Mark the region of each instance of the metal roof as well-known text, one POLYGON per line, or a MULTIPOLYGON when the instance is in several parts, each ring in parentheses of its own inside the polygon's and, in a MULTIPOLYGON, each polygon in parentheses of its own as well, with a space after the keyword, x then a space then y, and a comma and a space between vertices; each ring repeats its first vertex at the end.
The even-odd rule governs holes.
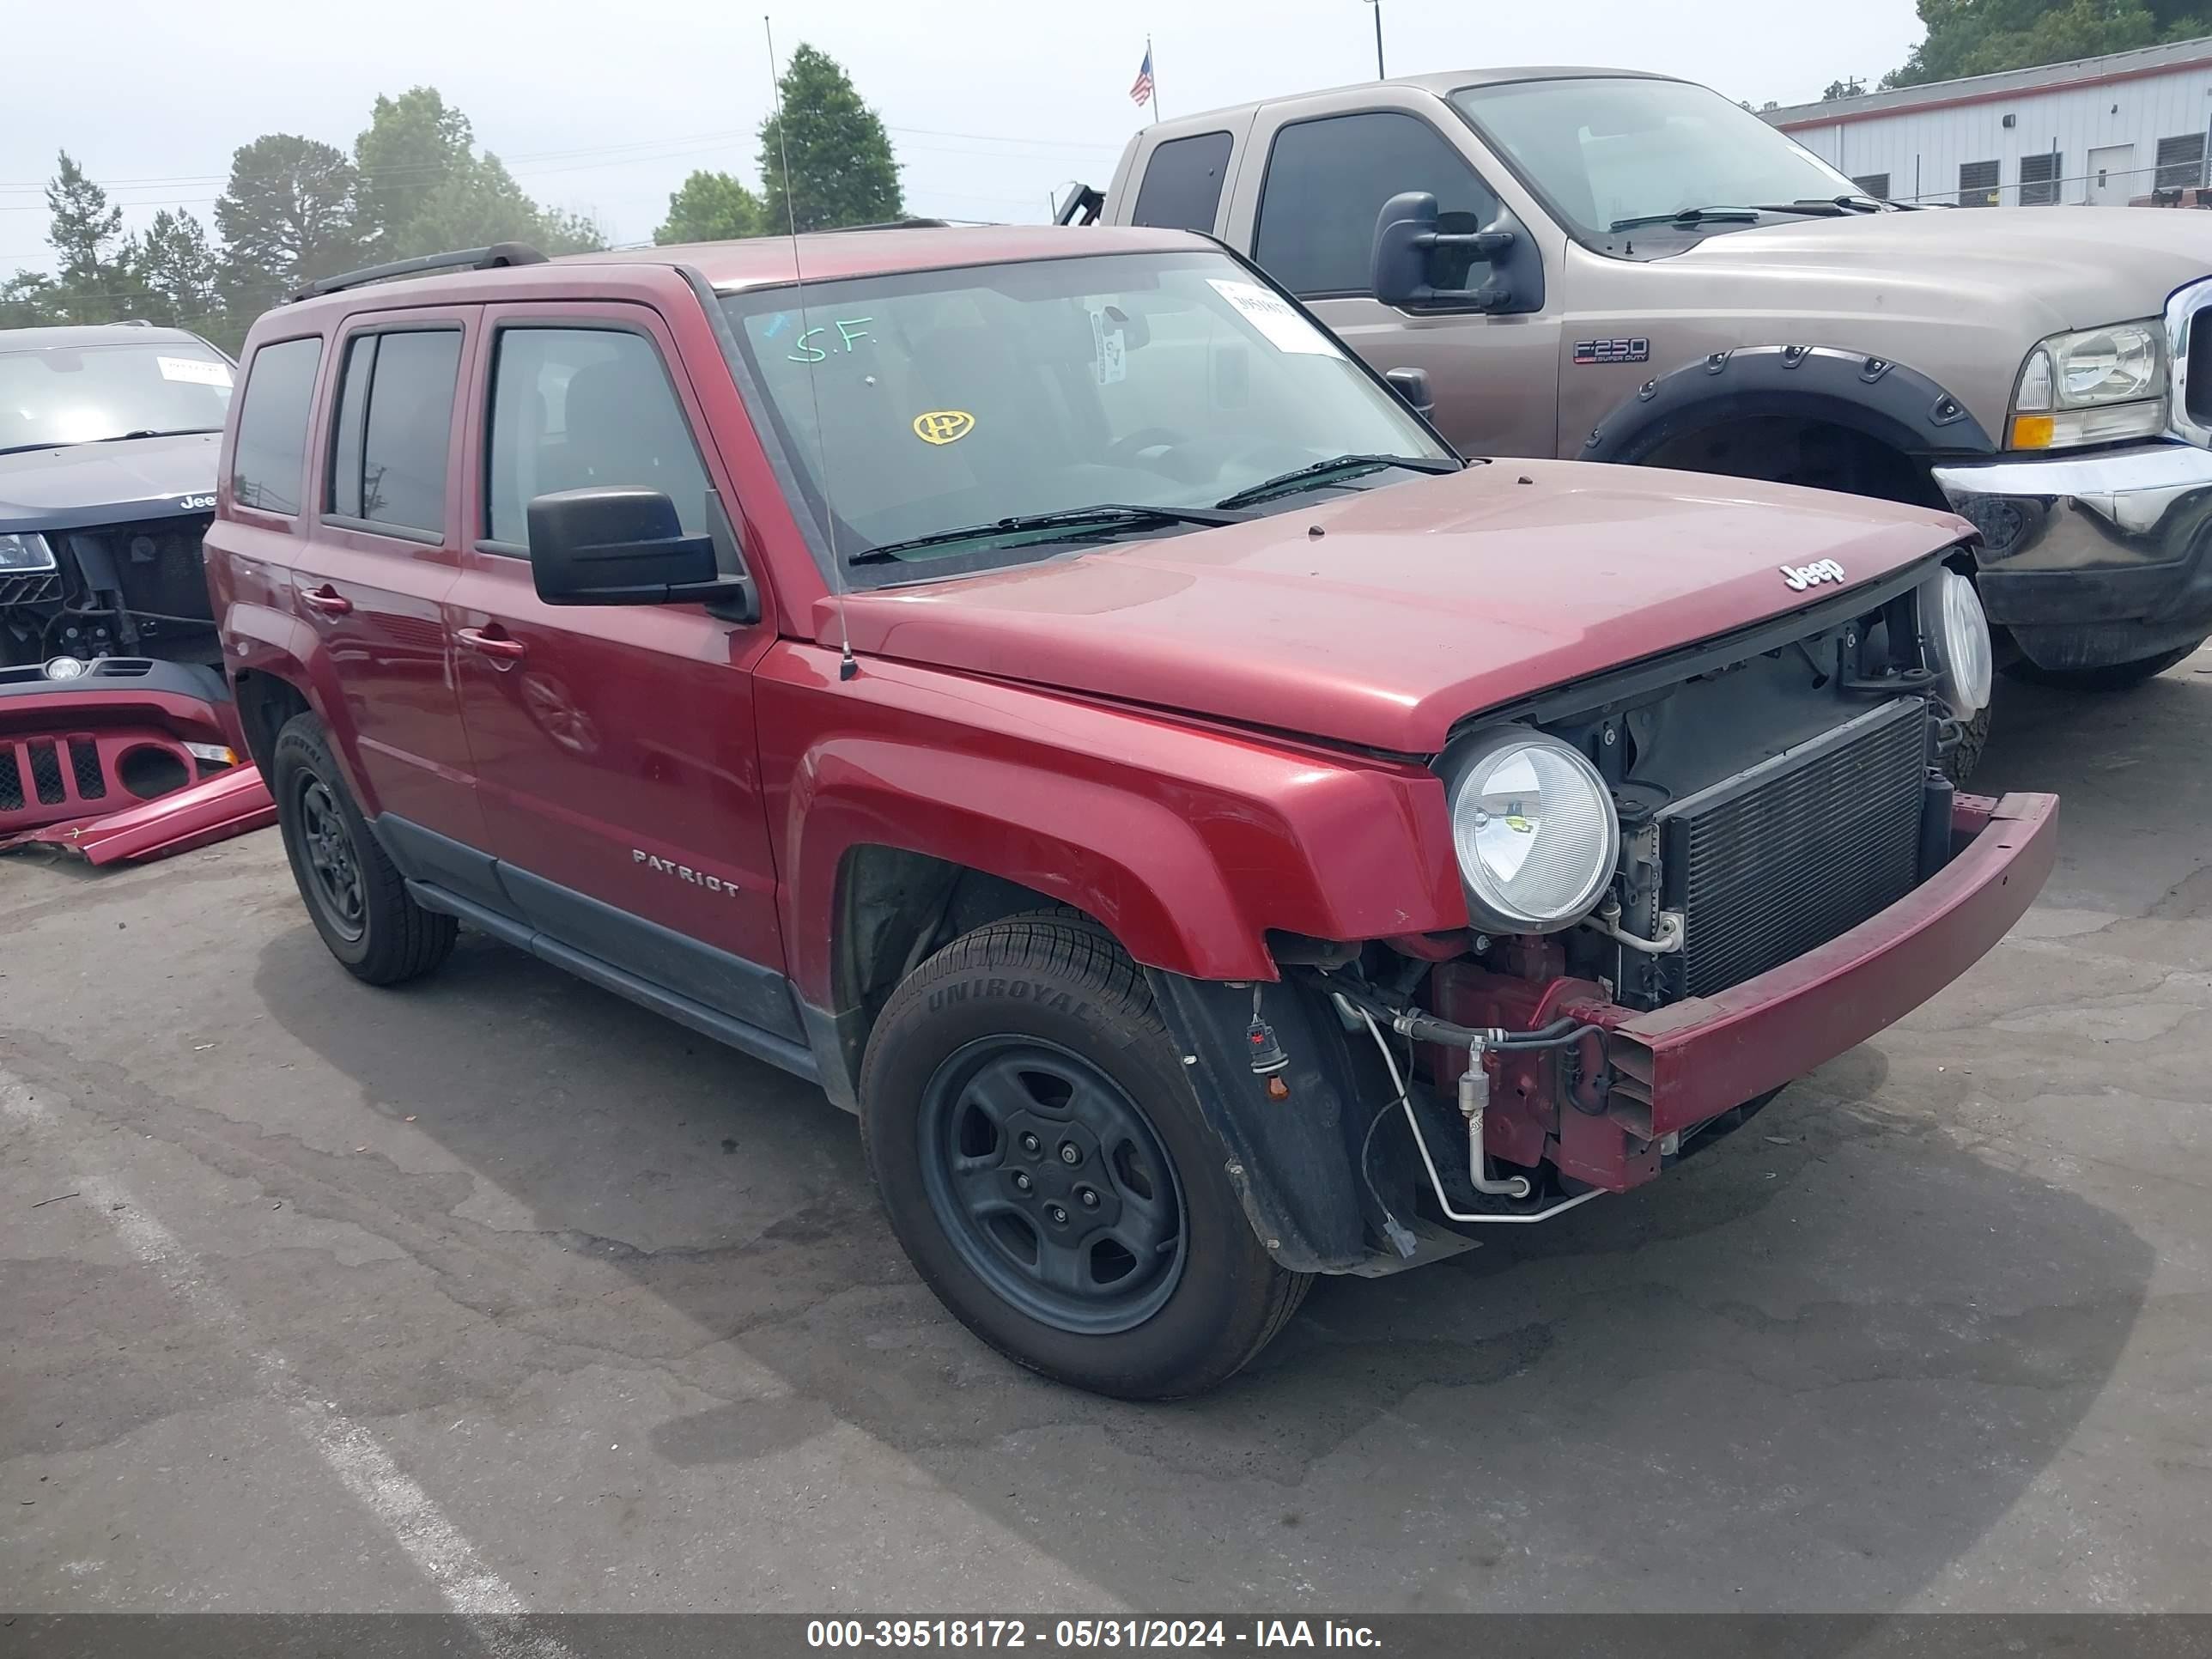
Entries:
POLYGON ((1763 118, 1783 130, 1851 122, 1879 116, 1986 101, 2076 87, 2088 87, 2203 65, 2212 66, 2212 37, 2198 37, 2154 46, 2002 72, 1929 83, 1844 99, 1819 101, 1759 112, 1763 118))
POLYGON ((205 346, 206 343, 187 331, 140 323, 122 323, 104 325, 60 325, 0 330, 0 352, 149 343, 193 343, 205 346))
POLYGON ((1150 130, 1205 130, 1221 125, 1263 107, 1364 87, 1399 86, 1419 88, 1441 97, 1474 88, 1523 82, 1565 79, 1680 79, 1653 72, 1593 66, 1540 65, 1449 70, 1345 83, 1341 85, 1277 94, 1161 121, 1150 130))

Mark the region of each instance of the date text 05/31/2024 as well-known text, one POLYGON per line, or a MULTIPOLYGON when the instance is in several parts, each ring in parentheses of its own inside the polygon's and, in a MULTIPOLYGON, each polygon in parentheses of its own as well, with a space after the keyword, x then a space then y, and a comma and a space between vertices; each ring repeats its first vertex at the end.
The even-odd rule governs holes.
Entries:
POLYGON ((944 1618, 809 1620, 805 1637, 811 1649, 884 1649, 1036 1648, 1054 1650, 1224 1648, 1295 1648, 1380 1649, 1381 1640, 1369 1626, 1328 1620, 1260 1619, 1234 1622, 1218 1619, 1130 1619, 944 1618))

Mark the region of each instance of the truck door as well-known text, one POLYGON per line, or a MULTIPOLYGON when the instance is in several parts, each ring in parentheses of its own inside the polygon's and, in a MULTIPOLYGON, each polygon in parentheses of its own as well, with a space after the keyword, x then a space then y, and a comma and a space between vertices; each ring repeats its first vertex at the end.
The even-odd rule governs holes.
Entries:
MULTIPOLYGON (((1376 223, 1383 204, 1400 192, 1422 190, 1436 196, 1444 230, 1473 230, 1489 224, 1499 213, 1499 197, 1470 159, 1471 135, 1448 132, 1430 117, 1442 106, 1416 89, 1368 88, 1340 110, 1315 100, 1261 111, 1254 124, 1249 159, 1241 167, 1229 236, 1380 372, 1407 365, 1428 370, 1436 399, 1435 421, 1446 437, 1468 453, 1547 455, 1554 453, 1561 324, 1556 258, 1541 311, 1492 317, 1467 310, 1412 313, 1382 305, 1373 295, 1369 268, 1376 223)), ((1531 234, 1539 234, 1543 222, 1516 208, 1531 234)))

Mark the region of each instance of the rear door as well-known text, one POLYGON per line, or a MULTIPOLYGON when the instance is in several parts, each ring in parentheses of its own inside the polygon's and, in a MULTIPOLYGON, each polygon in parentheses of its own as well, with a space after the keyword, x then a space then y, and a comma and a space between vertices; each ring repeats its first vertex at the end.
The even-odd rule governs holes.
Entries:
POLYGON ((351 318, 335 336, 308 485, 313 524, 293 556, 294 605, 335 666, 347 732, 337 734, 359 767, 369 810, 475 847, 485 841, 485 823, 477 809, 441 605, 459 571, 459 507, 449 482, 457 475, 463 367, 474 347, 475 307, 375 312, 351 318))
POLYGON ((708 441, 696 397, 662 319, 642 305, 597 302, 486 307, 486 349, 474 379, 471 426, 482 434, 465 489, 470 533, 461 579, 449 597, 465 721, 502 885, 530 925, 586 956, 744 1024, 794 1041, 801 1035, 787 986, 756 740, 751 667, 774 638, 769 621, 743 626, 715 618, 697 605, 555 607, 537 599, 526 551, 526 504, 535 495, 596 485, 647 485, 670 495, 688 532, 708 530, 711 489, 741 522, 729 474, 708 441))
MULTIPOLYGON (((1448 439, 1468 453, 1540 455, 1554 453, 1559 369, 1559 271, 1550 270, 1544 308, 1527 314, 1491 316, 1468 310, 1401 311, 1375 299, 1370 268, 1376 219, 1389 198, 1407 191, 1425 191, 1437 198, 1443 229, 1462 232, 1486 227, 1499 214, 1500 197, 1471 160, 1463 123, 1438 125, 1439 101, 1417 90, 1387 87, 1361 88, 1356 104, 1313 100, 1262 107, 1253 123, 1227 237, 1299 298, 1378 371, 1411 366, 1428 370, 1436 401, 1434 421, 1448 439)), ((1518 216, 1532 234, 1543 222, 1523 211, 1518 216)))

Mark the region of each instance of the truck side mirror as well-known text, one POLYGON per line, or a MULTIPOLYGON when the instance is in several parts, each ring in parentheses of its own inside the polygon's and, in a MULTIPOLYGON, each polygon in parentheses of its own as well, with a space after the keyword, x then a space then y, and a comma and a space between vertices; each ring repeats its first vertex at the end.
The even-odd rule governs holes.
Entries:
POLYGON ((1386 371, 1384 379, 1413 412, 1425 420, 1431 419, 1434 409, 1434 396, 1430 375, 1425 368, 1415 367, 1397 367, 1386 371))
POLYGON ((1491 225, 1475 232, 1440 231, 1437 204, 1432 193, 1410 191, 1390 198, 1378 216, 1370 261, 1370 277, 1376 297, 1386 305, 1406 309, 1442 309, 1491 312, 1531 309, 1540 303, 1540 275, 1534 300, 1517 291, 1510 256, 1528 241, 1504 210, 1491 225), (1491 279, 1478 289, 1443 289, 1431 285, 1440 250, 1463 250, 1469 258, 1492 266, 1491 279))
POLYGON ((750 575, 723 574, 714 535, 685 535, 674 504, 665 493, 641 486, 605 486, 550 493, 530 500, 526 511, 529 553, 536 592, 546 604, 564 605, 703 603, 728 620, 754 621, 759 615, 758 597, 750 575))

